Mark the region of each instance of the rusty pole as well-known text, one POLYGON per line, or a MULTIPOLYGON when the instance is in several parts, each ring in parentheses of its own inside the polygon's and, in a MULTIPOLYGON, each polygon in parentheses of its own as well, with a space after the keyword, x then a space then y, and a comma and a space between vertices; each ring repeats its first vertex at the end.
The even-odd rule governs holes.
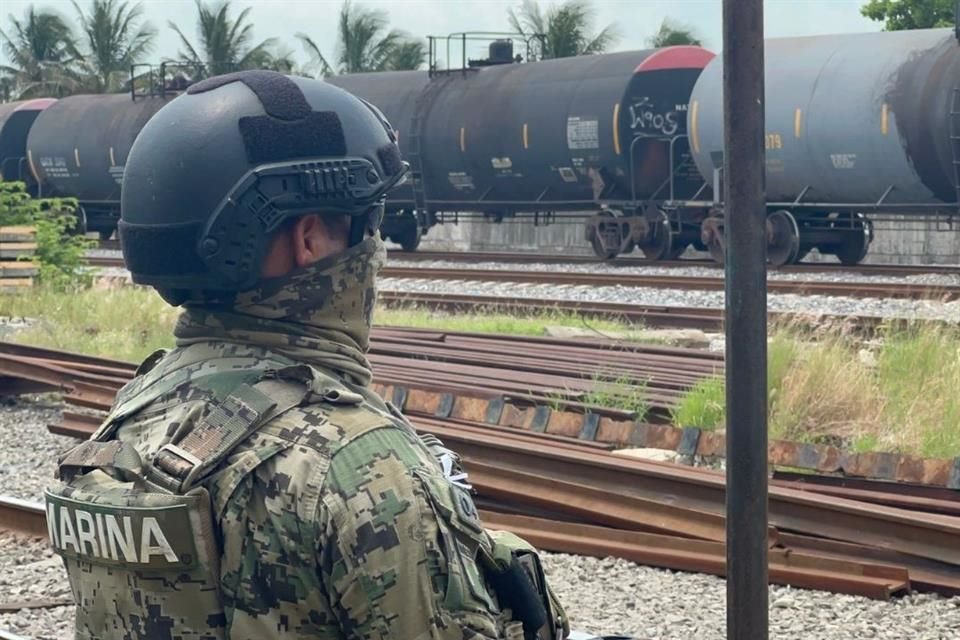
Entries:
POLYGON ((765 221, 763 0, 723 0, 723 96, 725 135, 724 180, 726 191, 726 293, 725 297, 726 327, 727 485, 727 639, 732 640, 764 640, 768 639, 767 490, 767 454, 766 243, 765 221))

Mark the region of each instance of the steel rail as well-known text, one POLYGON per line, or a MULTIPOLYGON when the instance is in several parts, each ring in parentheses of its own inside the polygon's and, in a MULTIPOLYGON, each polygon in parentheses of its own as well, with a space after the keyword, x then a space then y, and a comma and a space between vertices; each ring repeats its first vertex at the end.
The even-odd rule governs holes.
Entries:
MULTIPOLYGON (((463 428, 452 429, 437 422, 419 419, 414 422, 422 431, 434 434, 462 456, 467 466, 474 461, 496 460, 503 468, 528 472, 559 480, 576 478, 578 483, 598 489, 618 491, 624 495, 656 500, 666 495, 688 508, 722 514, 725 495, 725 482, 722 474, 701 469, 662 464, 587 451, 570 452, 535 443, 520 446, 502 437, 494 437, 488 432, 463 428)), ((769 491, 770 524, 782 530, 805 532, 836 539, 868 544, 960 565, 960 547, 955 543, 960 535, 960 518, 915 512, 774 486, 769 491)))
POLYGON ((41 504, 7 496, 0 496, 0 530, 16 533, 33 537, 47 537, 47 529, 44 508, 41 504))
MULTIPOLYGON (((725 545, 711 541, 694 540, 635 531, 626 531, 586 524, 558 521, 519 515, 505 514, 484 510, 479 514, 485 525, 491 528, 508 530, 526 539, 536 547, 546 550, 602 557, 613 556, 652 566, 724 576, 727 568, 725 545)), ((908 572, 901 568, 835 559, 826 561, 813 555, 775 550, 769 550, 769 582, 803 588, 838 591, 886 601, 895 593, 907 591, 910 585, 908 572)))

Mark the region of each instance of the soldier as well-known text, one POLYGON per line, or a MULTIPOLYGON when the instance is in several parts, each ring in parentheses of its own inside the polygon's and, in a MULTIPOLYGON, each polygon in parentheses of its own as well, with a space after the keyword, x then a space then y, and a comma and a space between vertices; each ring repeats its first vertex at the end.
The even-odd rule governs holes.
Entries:
POLYGON ((151 355, 120 393, 99 431, 59 460, 58 484, 46 492, 50 542, 64 558, 76 604, 77 639, 317 639, 563 638, 569 631, 563 612, 547 587, 535 551, 516 537, 483 529, 456 457, 433 438, 420 438, 400 414, 370 390, 371 370, 366 360, 377 273, 386 258, 379 232, 385 194, 406 174, 393 130, 376 108, 325 82, 251 70, 196 83, 151 118, 135 141, 125 168, 119 233, 125 260, 135 282, 153 286, 169 304, 185 307, 175 329, 176 349, 151 355))

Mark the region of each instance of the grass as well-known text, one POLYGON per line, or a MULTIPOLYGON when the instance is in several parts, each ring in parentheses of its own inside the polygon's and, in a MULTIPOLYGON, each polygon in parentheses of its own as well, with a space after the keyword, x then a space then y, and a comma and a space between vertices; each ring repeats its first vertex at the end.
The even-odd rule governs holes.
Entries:
POLYGON ((583 398, 583 403, 589 406, 604 407, 620 409, 634 414, 637 420, 642 420, 646 415, 649 409, 649 403, 646 397, 646 382, 642 380, 631 380, 627 377, 621 376, 611 379, 601 373, 596 373, 591 376, 594 384, 593 389, 585 394, 583 398))
MULTIPOLYGON (((825 331, 797 325, 773 326, 768 345, 769 424, 771 437, 810 442, 837 442, 855 451, 890 451, 942 458, 960 457, 960 329, 928 327, 885 331, 868 347, 836 331, 825 331)), ((173 346, 172 330, 179 313, 148 289, 125 287, 84 290, 65 296, 40 287, 29 292, 0 295, 0 316, 30 319, 30 325, 5 337, 10 340, 138 362, 157 348, 173 346)), ((374 319, 380 325, 523 335, 543 335, 546 326, 586 327, 600 335, 634 338, 637 327, 613 322, 590 321, 549 310, 523 317, 500 314, 449 315, 420 310, 378 308, 374 319)), ((710 429, 724 427, 725 384, 722 377, 704 379, 685 394, 672 415, 676 424, 710 429)), ((614 374, 596 375, 594 389, 582 398, 586 404, 624 409, 642 417, 648 411, 644 388, 614 374)), ((560 405, 559 397, 547 401, 560 405)))
MULTIPOLYGON (((137 287, 121 287, 86 289, 67 295, 37 286, 27 294, 17 293, 0 295, 0 316, 14 319, 25 318, 34 324, 7 338, 19 342, 138 362, 158 348, 170 348, 173 344, 172 331, 180 310, 172 308, 151 290, 137 287)), ((547 326, 570 327, 596 332, 598 337, 616 332, 617 336, 632 339, 637 326, 605 321, 586 320, 575 315, 548 310, 526 316, 512 316, 505 314, 473 314, 451 315, 416 309, 394 309, 378 308, 374 317, 377 325, 515 335, 544 335, 547 326)))
POLYGON ((172 330, 179 312, 169 306, 155 293, 128 287, 82 290, 68 295, 57 293, 43 287, 36 287, 26 294, 0 294, 0 316, 29 319, 33 325, 5 338, 16 342, 138 362, 158 348, 169 348, 173 345, 172 330))
MULTIPOLYGON (((797 441, 839 444, 856 452, 885 451, 939 458, 960 457, 960 337, 960 329, 925 327, 884 331, 871 349, 838 333, 817 333, 800 326, 779 326, 768 341, 768 424, 771 438, 797 441)), ((678 425, 715 429, 724 426, 725 381, 720 377, 703 380, 686 393, 672 415, 678 425)))
POLYGON ((597 338, 610 334, 615 334, 617 338, 638 339, 642 337, 637 331, 641 326, 602 320, 585 319, 576 315, 548 309, 528 315, 521 316, 502 313, 486 313, 452 314, 417 308, 388 308, 379 307, 374 314, 374 322, 379 325, 412 327, 416 328, 512 335, 541 336, 545 334, 545 328, 549 326, 577 328, 596 333, 597 338))

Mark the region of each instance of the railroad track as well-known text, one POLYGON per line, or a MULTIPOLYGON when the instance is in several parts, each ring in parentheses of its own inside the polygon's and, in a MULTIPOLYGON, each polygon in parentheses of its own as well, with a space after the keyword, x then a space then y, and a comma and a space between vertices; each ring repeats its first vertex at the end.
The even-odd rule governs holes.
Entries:
MULTIPOLYGON (((616 267, 701 267, 722 270, 722 266, 708 258, 692 258, 664 261, 651 262, 639 257, 621 256, 611 260, 602 260, 593 256, 579 255, 500 252, 489 252, 427 251, 407 252, 390 250, 390 258, 405 261, 443 261, 472 263, 485 262, 510 263, 606 265, 616 267)), ((926 265, 866 264, 847 266, 836 263, 802 263, 768 268, 772 271, 783 273, 805 273, 837 271, 877 276, 902 276, 928 274, 960 275, 960 265, 926 265)))
MULTIPOLYGON (((483 282, 500 282, 603 287, 617 287, 723 291, 726 281, 721 277, 682 276, 615 273, 567 272, 537 271, 509 269, 437 268, 388 265, 380 275, 385 278, 483 282)), ((906 282, 840 282, 768 280, 768 291, 772 293, 881 298, 932 299, 951 301, 960 298, 960 285, 935 285, 906 282)), ((89 256, 86 261, 91 267, 124 268, 123 259, 107 256, 89 256)))
MULTIPOLYGON (((485 262, 531 264, 605 265, 615 267, 703 267, 721 271, 723 267, 710 258, 690 258, 666 261, 650 262, 640 257, 622 256, 609 261, 587 255, 545 254, 525 252, 420 251, 409 252, 391 249, 388 256, 399 261, 425 262, 430 261, 473 263, 485 262)), ((960 265, 906 265, 869 263, 847 266, 836 263, 803 263, 778 267, 769 267, 771 271, 782 273, 813 273, 835 271, 875 276, 905 276, 931 274, 960 275, 960 265)), ((97 244, 99 249, 120 251, 118 240, 101 241, 97 244)), ((123 266, 114 262, 112 266, 123 266)))

